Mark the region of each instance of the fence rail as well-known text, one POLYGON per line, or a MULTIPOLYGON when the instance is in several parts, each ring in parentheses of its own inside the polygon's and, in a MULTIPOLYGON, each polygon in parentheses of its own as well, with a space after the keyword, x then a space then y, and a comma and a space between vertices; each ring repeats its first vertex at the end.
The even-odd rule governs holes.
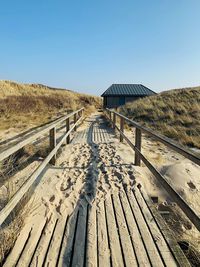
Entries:
POLYGON ((135 165, 140 166, 142 161, 155 177, 162 185, 165 189, 172 197, 194 225, 200 232, 200 215, 195 212, 186 202, 175 190, 153 165, 141 152, 142 142, 142 133, 147 134, 183 156, 187 158, 196 164, 200 166, 200 158, 189 151, 185 148, 181 147, 180 145, 176 144, 169 139, 165 137, 155 133, 151 130, 138 124, 138 123, 133 121, 119 113, 115 111, 109 109, 105 109, 105 114, 107 118, 111 123, 113 128, 118 130, 120 134, 120 142, 126 141, 129 145, 135 152, 135 165), (125 122, 134 127, 135 129, 135 144, 133 144, 129 138, 125 135, 124 130, 124 126, 125 122), (120 119, 120 125, 118 126, 116 125, 117 117, 120 119))
POLYGON ((55 165, 56 161, 56 154, 58 150, 64 142, 69 143, 70 141, 70 135, 74 129, 76 131, 77 126, 81 121, 83 117, 83 108, 76 111, 66 115, 58 119, 47 125, 40 127, 32 133, 31 132, 23 138, 22 136, 20 141, 13 145, 12 144, 6 147, 0 151, 0 161, 4 160, 25 146, 34 142, 38 138, 49 132, 49 138, 50 152, 48 155, 37 168, 34 173, 30 175, 26 181, 14 195, 7 204, 0 212, 0 227, 12 212, 21 202, 33 186, 37 181, 37 179, 44 169, 49 162, 55 165), (66 121, 66 131, 59 142, 57 144, 56 133, 56 127, 66 121), (73 118, 73 124, 70 128, 70 119, 73 118))

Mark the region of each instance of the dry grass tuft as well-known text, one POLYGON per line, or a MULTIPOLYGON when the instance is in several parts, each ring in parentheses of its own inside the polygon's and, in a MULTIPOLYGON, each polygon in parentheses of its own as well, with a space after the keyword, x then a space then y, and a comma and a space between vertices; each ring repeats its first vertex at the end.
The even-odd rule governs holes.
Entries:
POLYGON ((34 84, 21 84, 13 82, 7 81, 0 81, 0 118, 1 122, 0 127, 0 131, 4 131, 9 129, 16 128, 20 131, 45 123, 54 118, 60 116, 68 111, 75 110, 82 107, 86 108, 87 112, 91 112, 100 107, 101 103, 100 97, 93 96, 81 94, 69 90, 53 88, 42 85, 34 84))
POLYGON ((138 122, 159 132, 164 135, 177 141, 181 144, 186 145, 191 147, 200 148, 200 87, 196 87, 192 88, 189 88, 172 90, 148 97, 143 98, 127 104, 120 108, 120 112, 132 119, 138 122))

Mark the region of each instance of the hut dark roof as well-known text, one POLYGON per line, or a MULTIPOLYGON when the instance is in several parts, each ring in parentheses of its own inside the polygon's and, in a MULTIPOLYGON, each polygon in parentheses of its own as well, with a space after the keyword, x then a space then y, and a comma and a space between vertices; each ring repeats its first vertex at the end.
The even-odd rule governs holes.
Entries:
POLYGON ((140 96, 149 95, 153 95, 156 93, 154 92, 148 88, 141 84, 113 84, 100 96, 118 96, 122 95, 129 96, 140 96))

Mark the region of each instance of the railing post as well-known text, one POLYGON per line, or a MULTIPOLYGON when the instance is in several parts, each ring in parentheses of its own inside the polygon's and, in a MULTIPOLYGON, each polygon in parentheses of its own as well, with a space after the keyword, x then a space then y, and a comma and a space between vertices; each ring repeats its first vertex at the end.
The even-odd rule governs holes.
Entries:
MULTIPOLYGON (((120 128, 121 132, 125 133, 124 132, 124 118, 120 117, 120 128)), ((123 142, 123 136, 120 132, 120 142, 123 142)))
MULTIPOLYGON (((50 144, 50 151, 52 151, 56 146, 56 129, 55 127, 51 129, 49 133, 49 134, 50 140, 49 138, 50 144)), ((55 154, 50 161, 51 164, 55 165, 56 161, 56 154, 55 154)))
MULTIPOLYGON (((74 117, 74 125, 76 123, 77 119, 77 114, 75 112, 74 117)), ((74 128, 74 131, 78 130, 77 129, 76 125, 74 128)))
POLYGON ((109 117, 111 124, 112 122, 111 115, 111 111, 109 111, 109 117))
MULTIPOLYGON (((66 121, 66 131, 67 133, 70 129, 70 119, 69 117, 66 121)), ((66 139, 66 144, 69 144, 70 142, 70 135, 68 135, 66 139)))
POLYGON ((113 113, 113 129, 115 129, 116 121, 116 115, 117 114, 113 113))
MULTIPOLYGON (((137 128, 135 130, 135 146, 141 153, 141 130, 137 128)), ((138 154, 136 150, 135 153, 135 164, 136 166, 140 166, 141 165, 141 161, 139 153, 138 154)))

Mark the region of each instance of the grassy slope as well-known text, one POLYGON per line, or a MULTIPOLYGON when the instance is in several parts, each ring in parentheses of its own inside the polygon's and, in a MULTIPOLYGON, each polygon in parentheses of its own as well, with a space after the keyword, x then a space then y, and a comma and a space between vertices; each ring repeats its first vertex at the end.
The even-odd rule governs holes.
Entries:
POLYGON ((90 112, 94 109, 100 107, 100 98, 98 97, 81 94, 68 90, 63 90, 61 89, 48 87, 43 85, 35 84, 21 84, 13 82, 7 81, 0 81, 0 130, 4 130, 8 129, 12 127, 22 130, 44 123, 50 120, 55 117, 60 115, 64 112, 77 109, 81 107, 86 107, 90 112))
POLYGON ((193 88, 177 89, 168 91, 149 97, 144 98, 128 104, 120 108, 120 111, 127 116, 132 119, 139 122, 144 125, 151 128, 164 135, 175 140, 184 145, 192 147, 200 148, 200 87, 195 87, 193 88))

